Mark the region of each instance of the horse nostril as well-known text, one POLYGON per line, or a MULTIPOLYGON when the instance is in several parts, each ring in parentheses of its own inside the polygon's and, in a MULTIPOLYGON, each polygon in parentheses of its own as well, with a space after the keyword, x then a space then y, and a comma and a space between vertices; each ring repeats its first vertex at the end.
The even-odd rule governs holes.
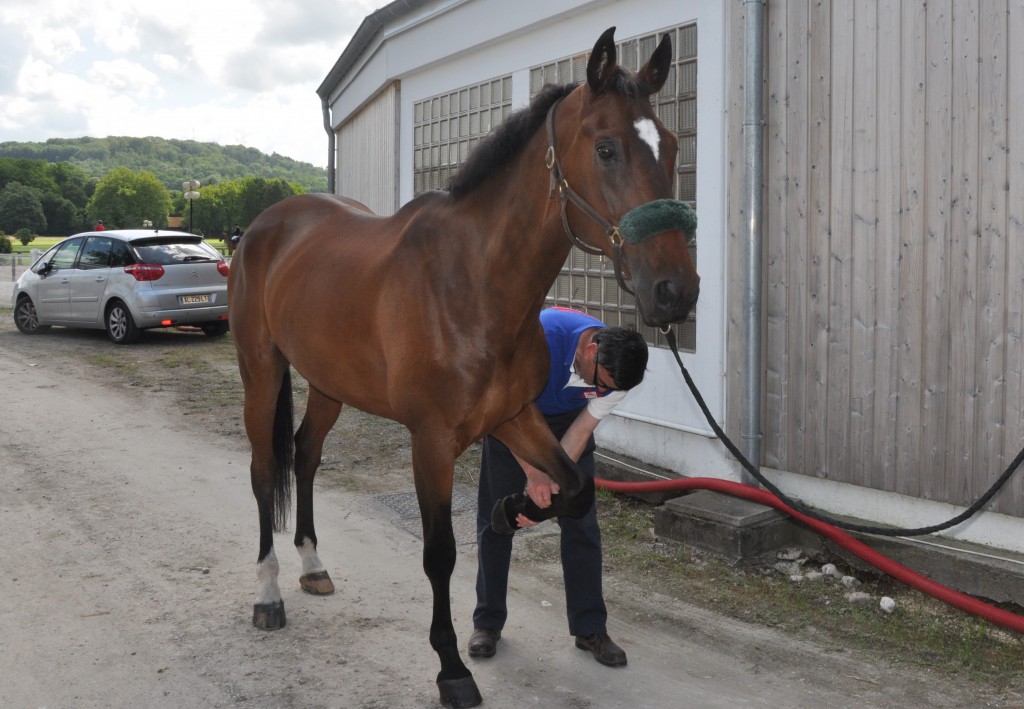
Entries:
POLYGON ((666 279, 661 281, 656 284, 654 291, 656 303, 662 307, 669 308, 675 304, 679 299, 679 290, 674 281, 666 279))

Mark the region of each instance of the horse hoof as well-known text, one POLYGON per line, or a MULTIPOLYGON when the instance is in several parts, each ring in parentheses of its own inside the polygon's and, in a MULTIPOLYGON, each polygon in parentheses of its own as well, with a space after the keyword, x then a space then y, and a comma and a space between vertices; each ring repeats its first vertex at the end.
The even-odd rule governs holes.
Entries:
POLYGON ((315 595, 327 595, 335 593, 335 588, 327 571, 321 571, 304 575, 300 577, 300 586, 304 592, 315 595))
POLYGON ((511 495, 500 500, 496 503, 492 511, 491 520, 491 527, 493 531, 499 534, 508 535, 514 534, 518 529, 518 525, 516 519, 520 511, 519 505, 517 503, 521 495, 511 495))
POLYGON ((257 628, 264 630, 274 630, 283 628, 286 624, 286 617, 283 600, 272 603, 260 604, 254 604, 253 623, 257 628))
POLYGON ((482 697, 472 676, 462 678, 436 681, 440 692, 440 701, 442 706, 454 709, 479 706, 482 702, 482 697))

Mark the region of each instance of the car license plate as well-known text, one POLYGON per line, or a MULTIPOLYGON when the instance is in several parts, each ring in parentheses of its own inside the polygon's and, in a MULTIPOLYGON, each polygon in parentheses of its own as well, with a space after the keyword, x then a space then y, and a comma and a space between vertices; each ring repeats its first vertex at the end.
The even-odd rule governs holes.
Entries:
POLYGON ((179 296, 179 302, 184 305, 191 304, 207 303, 210 302, 210 297, 207 293, 202 295, 187 295, 179 296))

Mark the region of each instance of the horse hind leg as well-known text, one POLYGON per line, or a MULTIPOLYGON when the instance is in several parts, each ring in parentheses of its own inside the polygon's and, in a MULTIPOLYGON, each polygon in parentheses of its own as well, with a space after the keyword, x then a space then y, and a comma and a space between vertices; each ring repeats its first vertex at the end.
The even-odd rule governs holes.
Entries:
POLYGON ((302 573, 299 583, 303 591, 316 595, 328 595, 335 591, 334 585, 317 552, 318 542, 314 526, 313 503, 313 483, 321 458, 324 440, 337 420, 342 407, 341 403, 327 397, 310 385, 305 416, 295 436, 296 447, 295 464, 297 507, 296 516, 295 544, 302 562, 302 573))
POLYGON ((290 504, 290 483, 293 437, 291 385, 287 362, 281 360, 276 369, 262 377, 255 376, 244 366, 240 367, 245 387, 245 425, 252 449, 252 456, 250 468, 252 489, 257 503, 260 528, 259 553, 257 563, 257 576, 260 586, 253 613, 253 624, 260 629, 273 630, 286 626, 285 609, 278 584, 279 566, 274 549, 273 533, 284 526, 290 504))

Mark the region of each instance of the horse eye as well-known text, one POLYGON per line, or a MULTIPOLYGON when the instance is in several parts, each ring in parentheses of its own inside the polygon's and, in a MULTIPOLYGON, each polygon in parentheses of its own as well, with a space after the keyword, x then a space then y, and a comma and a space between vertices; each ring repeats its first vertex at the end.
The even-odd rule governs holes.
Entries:
POLYGON ((613 159, 615 155, 615 150, 609 143, 602 143, 597 146, 596 151, 597 155, 601 160, 606 161, 613 159))

